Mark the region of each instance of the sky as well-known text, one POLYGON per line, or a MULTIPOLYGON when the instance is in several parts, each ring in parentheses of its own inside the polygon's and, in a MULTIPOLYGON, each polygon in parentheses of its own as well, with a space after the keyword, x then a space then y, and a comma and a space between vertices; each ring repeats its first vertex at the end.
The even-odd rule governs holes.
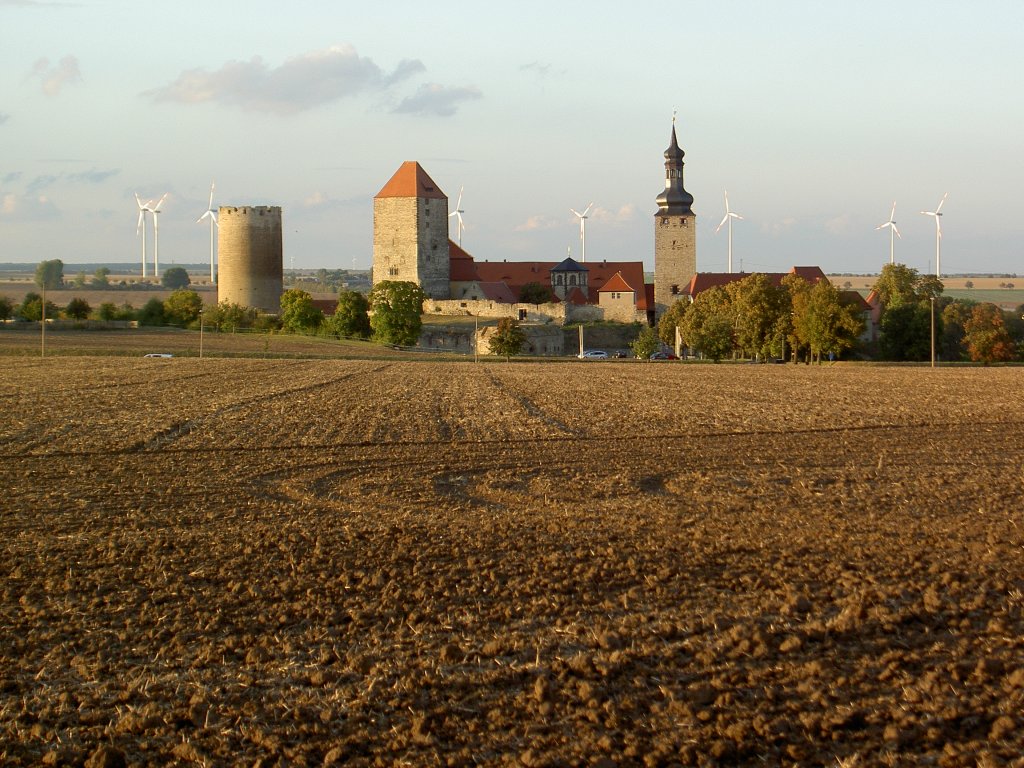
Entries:
POLYGON ((1024 220, 1021 216, 1024 121, 1024 4, 1018 0, 821 2, 817 0, 682 0, 484 3, 251 1, 242 3, 0 0, 0 262, 140 263, 135 194, 151 200, 167 194, 160 217, 160 265, 209 262, 209 230, 202 216, 215 180, 214 205, 282 206, 285 268, 367 269, 372 261, 372 199, 404 161, 417 160, 454 204, 462 191, 463 247, 480 260, 558 260, 581 256, 580 226, 572 211, 594 203, 586 223, 586 260, 641 260, 652 270, 655 199, 664 186, 664 159, 674 114, 685 161, 685 186, 695 199, 698 271, 726 271, 725 191, 734 212, 734 269, 772 272, 815 263, 830 273, 875 273, 889 260, 888 218, 895 200, 896 260, 928 274, 935 271, 936 219, 919 214, 942 200, 943 273, 1024 273, 1024 220))

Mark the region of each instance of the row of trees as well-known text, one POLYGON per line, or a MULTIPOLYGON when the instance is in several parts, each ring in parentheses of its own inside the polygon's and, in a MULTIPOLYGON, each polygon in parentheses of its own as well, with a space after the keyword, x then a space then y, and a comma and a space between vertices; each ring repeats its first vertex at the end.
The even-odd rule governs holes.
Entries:
MULTIPOLYGON (((59 259, 41 261, 37 266, 34 278, 36 284, 40 289, 55 290, 65 287, 64 263, 59 259)), ((71 281, 71 285, 76 288, 108 289, 114 287, 109 279, 110 269, 106 267, 99 267, 91 277, 80 271, 71 281)), ((191 284, 190 276, 184 267, 174 266, 165 270, 160 282, 164 288, 175 290, 187 287, 191 284)))
POLYGON ((855 346, 865 324, 858 304, 848 300, 826 279, 812 285, 796 274, 787 275, 777 287, 764 274, 752 274, 739 281, 709 289, 699 294, 693 302, 679 301, 664 314, 658 326, 658 334, 664 343, 674 345, 677 332, 684 345, 716 361, 736 352, 753 358, 784 357, 819 359, 828 353, 837 358, 855 346))

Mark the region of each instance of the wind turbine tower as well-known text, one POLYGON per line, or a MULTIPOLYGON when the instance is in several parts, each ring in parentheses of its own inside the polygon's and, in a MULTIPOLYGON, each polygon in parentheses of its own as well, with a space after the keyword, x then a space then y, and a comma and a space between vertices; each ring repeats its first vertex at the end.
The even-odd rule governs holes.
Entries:
POLYGON ((725 191, 725 215, 716 229, 716 234, 720 231, 722 227, 728 224, 728 273, 732 274, 733 270, 732 241, 733 243, 732 232, 732 225, 733 219, 743 220, 742 216, 730 210, 727 191, 725 191))
POLYGON ((465 212, 461 207, 461 202, 464 186, 460 188, 455 210, 449 214, 449 218, 456 217, 457 223, 457 240, 460 250, 461 248, 461 237, 465 227, 462 214, 465 212))
POLYGON ((150 207, 147 202, 147 208, 153 216, 154 228, 154 277, 159 277, 158 233, 159 235, 158 222, 158 217, 161 211, 160 208, 166 199, 169 193, 165 193, 160 199, 155 206, 150 207))
POLYGON ((574 209, 570 208, 570 211, 579 219, 580 225, 581 255, 581 262, 586 263, 585 250, 585 223, 588 217, 588 215, 594 203, 592 201, 582 213, 581 213, 574 209))
POLYGON ((147 274, 146 237, 145 216, 146 212, 150 210, 149 206, 152 204, 152 200, 143 203, 136 191, 135 195, 139 212, 137 224, 137 237, 140 233, 142 237, 142 253, 141 258, 142 278, 145 279, 147 274))
POLYGON ((212 204, 215 183, 211 181, 211 187, 208 208, 201 217, 198 218, 196 223, 200 223, 204 218, 210 218, 210 278, 211 284, 216 285, 215 258, 215 228, 219 227, 217 220, 217 213, 212 204))
POLYGON ((884 223, 875 228, 876 231, 886 228, 890 228, 890 264, 894 264, 894 241, 896 237, 902 238, 895 224, 894 217, 896 202, 894 201, 889 219, 884 223))
POLYGON ((948 195, 948 191, 943 196, 938 205, 934 211, 921 211, 920 213, 934 218, 936 226, 936 277, 941 278, 941 241, 942 237, 940 216, 942 216, 941 209, 948 195))

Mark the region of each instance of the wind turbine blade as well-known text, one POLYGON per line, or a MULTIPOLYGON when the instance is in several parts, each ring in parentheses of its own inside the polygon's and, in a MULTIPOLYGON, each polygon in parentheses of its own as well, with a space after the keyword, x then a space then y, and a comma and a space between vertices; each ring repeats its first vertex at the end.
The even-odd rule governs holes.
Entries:
POLYGON ((590 202, 584 211, 582 215, 584 217, 586 217, 589 212, 594 204, 593 202, 590 202))
POLYGON ((214 192, 214 187, 216 183, 212 182, 211 187, 208 206, 208 210, 212 210, 212 204, 214 192))
POLYGON ((141 230, 144 223, 144 219, 145 209, 140 207, 138 220, 137 225, 137 236, 141 230))
POLYGON ((717 234, 730 218, 729 214, 727 213, 722 220, 714 232, 717 234))
POLYGON ((578 217, 582 217, 582 214, 577 211, 573 208, 570 208, 571 213, 578 217))
POLYGON ((898 229, 895 224, 894 222, 891 222, 887 224, 890 226, 897 237, 897 238, 902 239, 898 229))
POLYGON ((461 201, 463 193, 464 187, 465 186, 460 186, 460 191, 458 197, 456 206, 456 210, 460 209, 461 207, 461 201))
POLYGON ((937 215, 941 210, 942 206, 946 200, 948 196, 948 192, 946 192, 943 196, 938 205, 935 212, 937 215))
POLYGON ((726 213, 727 217, 730 211, 727 189, 724 194, 726 213))
POLYGON ((155 209, 158 210, 165 201, 168 196, 169 193, 165 193, 160 199, 158 203, 156 204, 155 209))
POLYGON ((890 222, 894 221, 894 218, 896 203, 895 199, 892 206, 892 208, 889 219, 890 222))
POLYGON ((742 220, 743 220, 743 216, 734 212, 730 212, 730 216, 737 219, 742 220))

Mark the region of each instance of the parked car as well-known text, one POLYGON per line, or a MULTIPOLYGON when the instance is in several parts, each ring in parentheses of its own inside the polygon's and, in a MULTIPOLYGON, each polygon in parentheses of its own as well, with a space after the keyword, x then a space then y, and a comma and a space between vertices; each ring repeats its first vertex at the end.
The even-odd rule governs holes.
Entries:
POLYGON ((650 356, 649 360, 677 360, 679 359, 674 353, 670 352, 662 351, 658 351, 660 352, 655 352, 650 356))
POLYGON ((149 358, 172 358, 174 354, 166 353, 148 353, 143 356, 149 358))
POLYGON ((627 351, 623 350, 619 350, 614 353, 613 357, 616 359, 629 359, 630 355, 627 351))
POLYGON ((607 359, 608 355, 606 351, 600 350, 586 350, 577 357, 584 360, 607 359))

